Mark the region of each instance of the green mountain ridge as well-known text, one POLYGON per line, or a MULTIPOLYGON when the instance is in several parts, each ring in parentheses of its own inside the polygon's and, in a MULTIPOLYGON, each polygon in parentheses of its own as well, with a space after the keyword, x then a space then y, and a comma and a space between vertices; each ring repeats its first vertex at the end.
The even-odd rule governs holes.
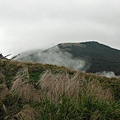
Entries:
POLYGON ((71 43, 71 46, 67 45, 65 46, 62 44, 60 44, 58 45, 60 49, 65 50, 73 55, 73 57, 82 58, 84 58, 90 61, 91 65, 89 69, 88 68, 87 72, 94 72, 92 73, 103 71, 111 71, 115 72, 116 75, 120 75, 120 50, 114 49, 108 46, 101 44, 97 42, 81 42, 83 43, 79 43, 77 44, 82 44, 84 47, 74 46, 75 45, 71 43))
POLYGON ((48 49, 41 52, 38 51, 32 54, 19 58, 18 59, 18 60, 25 61, 38 62, 52 64, 56 64, 56 65, 69 67, 75 69, 82 70, 88 72, 96 73, 97 72, 108 71, 112 71, 116 74, 114 75, 120 75, 120 50, 114 49, 106 45, 93 41, 89 42, 73 43, 61 43, 53 47, 48 49), (73 67, 75 66, 79 66, 80 64, 80 67, 73 67))

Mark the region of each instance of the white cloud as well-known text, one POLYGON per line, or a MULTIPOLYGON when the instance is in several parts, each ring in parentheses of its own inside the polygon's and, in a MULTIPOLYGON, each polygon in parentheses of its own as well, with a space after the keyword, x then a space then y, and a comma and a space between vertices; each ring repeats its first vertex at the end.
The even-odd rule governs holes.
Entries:
POLYGON ((120 21, 120 1, 118 0, 82 0, 54 0, 22 0, 18 1, 14 0, 0 0, 0 51, 4 53, 9 53, 15 54, 27 50, 37 48, 45 48, 56 44, 62 42, 76 42, 91 40, 98 40, 98 41, 120 49, 119 44, 120 46, 120 33, 119 35, 120 27, 119 29, 120 21))

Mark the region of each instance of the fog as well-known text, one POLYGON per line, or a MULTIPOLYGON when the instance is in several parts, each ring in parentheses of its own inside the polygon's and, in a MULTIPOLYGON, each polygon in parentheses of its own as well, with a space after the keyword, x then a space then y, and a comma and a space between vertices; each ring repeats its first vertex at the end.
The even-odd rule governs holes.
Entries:
POLYGON ((0 0, 0 52, 6 55, 10 53, 13 55, 20 53, 27 50, 40 49, 44 49, 49 48, 59 43, 68 42, 81 42, 95 40, 99 42, 110 46, 114 48, 120 49, 120 35, 119 33, 120 29, 119 25, 120 25, 120 0, 58 0, 60 1, 54 0, 19 0, 21 1, 15 0, 0 0))
POLYGON ((81 58, 76 58, 74 57, 69 53, 60 49, 58 46, 55 46, 47 50, 43 51, 39 51, 33 54, 28 54, 28 56, 26 56, 26 52, 24 55, 24 53, 16 59, 24 61, 37 62, 43 63, 56 65, 61 66, 63 66, 77 70, 81 70, 85 71, 90 67, 90 63, 86 60, 81 58))
POLYGON ((104 76, 108 78, 112 78, 112 77, 116 78, 120 78, 120 76, 116 76, 114 72, 112 71, 104 71, 96 73, 98 75, 104 76))

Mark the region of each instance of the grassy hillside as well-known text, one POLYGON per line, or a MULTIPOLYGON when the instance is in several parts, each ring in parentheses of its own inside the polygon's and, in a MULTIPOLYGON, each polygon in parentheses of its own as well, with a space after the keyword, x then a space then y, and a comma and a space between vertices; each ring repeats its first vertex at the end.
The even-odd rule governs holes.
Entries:
POLYGON ((92 74, 87 74, 83 72, 77 71, 63 67, 60 67, 51 65, 36 63, 29 63, 13 61, 5 60, 0 60, 0 120, 58 120, 114 120, 119 120, 120 116, 120 79, 112 78, 111 79, 104 77, 99 76, 92 74))

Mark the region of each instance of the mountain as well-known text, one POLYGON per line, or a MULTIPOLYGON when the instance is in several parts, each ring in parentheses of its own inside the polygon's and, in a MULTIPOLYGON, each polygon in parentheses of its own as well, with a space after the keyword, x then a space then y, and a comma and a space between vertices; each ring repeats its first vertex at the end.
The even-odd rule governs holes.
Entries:
POLYGON ((114 71, 116 75, 120 75, 120 50, 117 50, 105 45, 101 44, 97 42, 82 42, 84 43, 80 43, 84 45, 84 47, 81 47, 70 44, 72 45, 69 45, 59 44, 60 49, 64 49, 65 50, 73 55, 73 57, 77 57, 86 58, 91 64, 91 65, 87 71, 87 72, 91 72, 95 73, 93 72, 106 71, 114 71))
POLYGON ((17 58, 19 60, 24 61, 39 62, 51 64, 55 64, 61 66, 63 66, 79 70, 82 70, 88 72, 96 73, 97 72, 108 71, 112 71, 116 74, 114 75, 120 75, 120 50, 114 49, 106 45, 93 41, 89 42, 73 43, 62 43, 55 46, 44 51, 37 51, 26 56, 17 58))

